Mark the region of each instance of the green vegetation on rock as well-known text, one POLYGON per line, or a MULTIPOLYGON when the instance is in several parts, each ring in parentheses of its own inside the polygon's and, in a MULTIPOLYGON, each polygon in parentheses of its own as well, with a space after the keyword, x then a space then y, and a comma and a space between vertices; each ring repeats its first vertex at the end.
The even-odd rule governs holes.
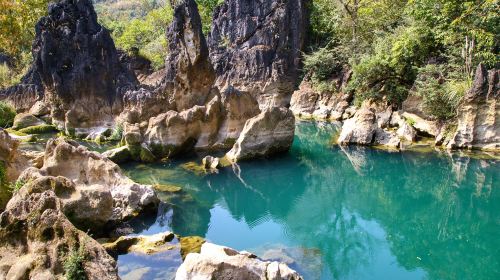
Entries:
POLYGON ((16 113, 14 108, 10 105, 5 102, 1 101, 0 102, 0 127, 5 128, 11 126, 15 117, 16 113))
POLYGON ((19 130, 19 132, 26 134, 40 134, 58 131, 54 125, 42 124, 43 125, 39 125, 27 127, 19 130))
POLYGON ((86 260, 86 253, 84 245, 80 245, 79 249, 74 249, 70 251, 64 263, 64 267, 66 278, 68 280, 86 280, 87 276, 84 269, 84 264, 86 260))

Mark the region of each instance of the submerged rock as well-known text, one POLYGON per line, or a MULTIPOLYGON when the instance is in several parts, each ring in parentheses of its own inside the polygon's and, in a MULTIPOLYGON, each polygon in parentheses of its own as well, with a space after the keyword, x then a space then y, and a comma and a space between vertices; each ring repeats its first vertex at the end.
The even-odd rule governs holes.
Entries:
POLYGON ((216 85, 222 90, 228 87, 233 87, 240 91, 249 93, 257 99, 261 109, 274 106, 284 106, 288 105, 298 77, 301 52, 303 50, 308 22, 308 0, 291 0, 287 1, 275 0, 264 1, 228 0, 214 10, 212 29, 208 38, 211 59, 217 76, 216 85))
POLYGON ((163 251, 167 251, 173 249, 173 246, 168 243, 176 237, 172 232, 166 232, 148 236, 141 235, 137 236, 125 236, 118 238, 115 242, 106 244, 104 246, 105 248, 110 254, 115 256, 130 253, 137 253, 149 255, 158 253, 163 251))
POLYGON ((82 227, 100 233, 106 225, 114 225, 137 216, 141 212, 153 209, 158 205, 158 199, 152 187, 135 183, 123 174, 118 166, 114 163, 96 152, 91 152, 77 143, 60 138, 51 140, 47 143, 43 167, 39 170, 31 168, 25 171, 20 177, 25 181, 43 178, 52 181, 54 190, 61 200, 64 213, 76 224, 82 227))
POLYGON ((291 110, 284 108, 273 107, 265 110, 260 114, 253 118, 247 121, 243 130, 233 147, 226 155, 228 159, 234 162, 241 160, 251 158, 268 156, 277 153, 288 151, 292 145, 295 129, 295 118, 291 110))
POLYGON ((212 279, 227 280, 232 279, 265 280, 277 280, 281 279, 294 280, 303 279, 300 275, 283 263, 264 261, 260 260, 253 254, 246 252, 239 252, 229 248, 216 245, 209 243, 204 243, 201 247, 200 253, 192 253, 188 254, 185 260, 176 273, 176 280, 198 279, 200 280, 205 279, 209 280, 212 279))
POLYGON ((65 264, 69 263, 77 269, 81 266, 81 271, 87 279, 118 279, 115 259, 107 254, 103 247, 83 232, 76 229, 63 213, 61 203, 59 199, 54 192, 50 190, 50 181, 43 179, 39 179, 26 184, 9 202, 6 209, 0 216, 0 279, 58 279, 76 277, 65 269, 65 264), (76 255, 71 259, 71 254, 77 254, 82 260, 78 260, 76 255))
POLYGON ((477 69, 473 85, 469 92, 466 95, 463 102, 458 109, 458 122, 457 129, 448 145, 449 148, 475 148, 487 150, 500 150, 500 70, 496 69, 488 71, 483 65, 479 65, 477 69))

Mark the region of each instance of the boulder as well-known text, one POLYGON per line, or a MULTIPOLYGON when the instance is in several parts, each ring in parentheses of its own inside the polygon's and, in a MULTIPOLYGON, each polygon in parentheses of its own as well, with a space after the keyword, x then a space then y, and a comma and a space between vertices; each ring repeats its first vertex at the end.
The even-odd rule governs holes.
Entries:
POLYGON ((137 184, 124 175, 117 165, 98 153, 89 151, 84 147, 75 142, 60 138, 49 140, 45 153, 44 163, 41 169, 28 169, 20 176, 25 182, 45 177, 57 177, 53 186, 60 186, 61 192, 55 190, 63 205, 62 209, 72 222, 78 225, 82 228, 89 229, 97 233, 101 233, 105 226, 113 226, 133 218, 142 212, 153 209, 157 206, 158 200, 152 186, 142 185, 137 184))
POLYGON ((295 126, 295 117, 290 109, 284 108, 272 107, 265 110, 255 117, 248 120, 240 136, 230 151, 225 155, 229 160, 235 162, 244 159, 267 156, 277 153, 288 151, 292 144, 294 138, 295 126))
POLYGON ((203 167, 207 170, 217 170, 220 165, 220 159, 216 157, 208 156, 207 156, 202 159, 202 163, 203 167))
POLYGON ((439 133, 439 127, 436 121, 425 119, 421 117, 418 115, 406 112, 405 111, 402 115, 402 116, 406 121, 408 123, 417 130, 418 133, 424 136, 429 136, 434 137, 438 135, 439 133))
POLYGON ((226 88, 232 86, 240 91, 250 93, 259 103, 261 109, 274 106, 288 106, 299 74, 300 59, 306 37, 306 31, 308 24, 308 0, 291 0, 287 1, 277 0, 262 1, 236 0, 227 0, 215 9, 213 16, 212 29, 208 38, 211 59, 217 77, 216 82, 217 87, 222 91, 226 88))
POLYGON ((398 132, 396 132, 399 137, 409 142, 413 142, 417 140, 416 139, 417 133, 415 129, 407 123, 403 121, 397 131, 398 132))
POLYGON ((292 280, 304 279, 298 273, 291 269, 284 263, 265 261, 260 260, 253 254, 246 252, 239 252, 227 247, 220 246, 209 243, 204 243, 201 248, 201 253, 189 253, 185 260, 177 271, 175 280, 199 279, 197 280, 212 279, 224 280, 235 279, 260 280, 277 280, 281 279, 292 280))
POLYGON ((342 145, 356 144, 363 145, 371 145, 374 141, 375 134, 377 130, 377 121, 376 116, 373 109, 365 107, 363 107, 355 113, 354 117, 347 120, 343 123, 342 129, 340 135, 338 139, 338 143, 342 145))
POLYGON ((487 71, 484 65, 479 65, 476 71, 474 82, 472 87, 466 95, 458 110, 457 129, 448 145, 449 148, 473 148, 489 150, 500 150, 500 70, 496 69, 487 71))
POLYGON ((312 87, 309 82, 303 81, 300 86, 298 90, 293 93, 290 104, 290 108, 294 114, 300 117, 307 118, 312 118, 315 111, 317 107, 317 102, 320 96, 312 87))
POLYGON ((87 279, 119 279, 117 273, 116 262, 105 250, 102 246, 82 231, 76 229, 63 213, 60 201, 49 185, 52 181, 42 178, 28 183, 19 190, 9 202, 5 211, 0 214, 0 279, 73 279, 78 276, 87 279), (65 270, 70 264, 76 271, 65 270))
POLYGON ((193 107, 197 105, 204 105, 208 98, 214 83, 215 75, 210 60, 208 47, 203 33, 201 20, 195 0, 183 0, 175 7, 173 21, 167 32, 167 40, 169 43, 169 50, 166 62, 165 90, 169 96, 170 108, 179 112, 193 107))
POLYGON ((109 150, 103 153, 102 155, 117 164, 123 163, 128 161, 131 159, 131 155, 130 148, 127 146, 123 146, 113 149, 109 150))
POLYGON ((33 126, 37 126, 46 124, 44 121, 38 118, 31 114, 27 113, 22 113, 15 116, 12 129, 18 130, 29 127, 33 126))

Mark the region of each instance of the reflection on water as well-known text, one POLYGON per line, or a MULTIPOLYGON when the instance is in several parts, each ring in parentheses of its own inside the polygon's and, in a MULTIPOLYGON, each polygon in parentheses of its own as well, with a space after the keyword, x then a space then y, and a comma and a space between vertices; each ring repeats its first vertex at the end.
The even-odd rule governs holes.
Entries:
MULTIPOLYGON (((481 159, 443 152, 422 153, 412 152, 394 153, 359 147, 342 148, 331 145, 331 139, 338 127, 328 124, 299 123, 297 127, 297 134, 291 153, 274 159, 246 162, 222 170, 217 174, 198 176, 180 167, 183 162, 172 162, 153 165, 129 165, 124 167, 132 178, 143 183, 177 184, 184 189, 181 194, 162 194, 161 199, 166 202, 155 223, 142 229, 141 233, 154 233, 170 230, 183 236, 196 235, 203 236, 213 242, 242 250, 249 250, 269 259, 277 259, 288 263, 309 279, 500 279, 500 163, 493 159, 481 159)), ((163 269, 157 269, 156 260, 142 259, 141 269, 146 270, 150 261, 148 273, 158 276, 174 268, 163 263, 163 269)), ((126 256, 119 259, 121 276, 131 272, 130 267, 139 260, 129 261, 126 256)))

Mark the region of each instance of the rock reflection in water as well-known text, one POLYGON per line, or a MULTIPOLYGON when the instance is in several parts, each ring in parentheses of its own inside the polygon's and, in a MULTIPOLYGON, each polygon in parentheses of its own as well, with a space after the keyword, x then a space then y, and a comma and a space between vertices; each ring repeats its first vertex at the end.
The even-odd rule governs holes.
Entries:
POLYGON ((497 238, 500 231, 500 164, 498 160, 487 158, 475 158, 469 154, 411 151, 392 153, 375 149, 354 147, 342 148, 330 144, 337 127, 327 124, 298 123, 295 142, 290 153, 273 159, 239 163, 237 167, 222 168, 218 174, 197 176, 180 168, 181 162, 128 168, 130 176, 142 183, 156 182, 181 186, 187 196, 161 198, 170 205, 167 219, 158 219, 157 225, 166 223, 174 232, 183 235, 200 235, 215 243, 226 245, 239 250, 252 250, 260 256, 277 256, 277 250, 285 252, 279 257, 294 262, 293 267, 305 275, 307 279, 423 279, 499 279, 500 269, 500 239, 497 238), (273 253, 262 249, 266 244, 276 247, 273 253))

